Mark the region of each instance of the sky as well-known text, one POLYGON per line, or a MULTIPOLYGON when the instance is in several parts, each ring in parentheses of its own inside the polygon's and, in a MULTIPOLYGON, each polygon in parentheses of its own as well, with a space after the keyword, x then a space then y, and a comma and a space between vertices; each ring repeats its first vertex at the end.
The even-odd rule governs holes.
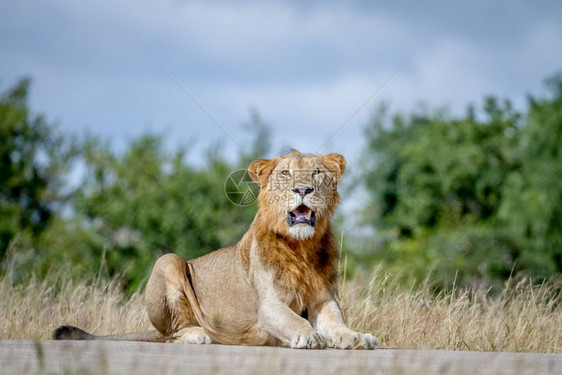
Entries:
POLYGON ((412 112, 421 102, 434 107, 448 105, 453 113, 463 113, 468 103, 479 105, 486 94, 511 99, 518 108, 524 109, 527 94, 540 95, 544 93, 543 79, 562 69, 562 1, 548 1, 376 1, 183 1, 177 0, 95 1, 27 0, 0 3, 0 91, 4 91, 24 76, 32 78, 31 108, 59 126, 65 132, 100 135, 120 150, 130 141, 148 132, 165 135, 168 147, 190 146, 189 161, 201 164, 205 150, 213 148, 231 157, 250 147, 251 139, 244 127, 255 109, 273 130, 271 157, 292 147, 304 152, 341 152, 351 165, 358 159, 364 144, 364 129, 378 104, 387 103, 392 111, 412 112))

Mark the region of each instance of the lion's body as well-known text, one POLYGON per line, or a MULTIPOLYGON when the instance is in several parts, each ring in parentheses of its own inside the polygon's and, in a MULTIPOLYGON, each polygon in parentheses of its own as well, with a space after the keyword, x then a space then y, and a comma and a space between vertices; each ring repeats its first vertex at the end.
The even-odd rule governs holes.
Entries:
MULTIPOLYGON (((341 311, 336 301, 338 254, 329 221, 340 198, 335 185, 345 168, 345 160, 338 154, 319 156, 293 151, 284 157, 255 161, 249 168, 252 178, 260 184, 259 210, 249 229, 237 245, 221 249, 188 262, 170 253, 157 260, 147 285, 145 294, 148 316, 159 333, 154 341, 165 341, 191 343, 215 343, 246 345, 280 344, 298 348, 319 348, 327 346, 342 348, 374 348, 376 343, 374 336, 353 332, 345 326, 341 311), (282 186, 278 189, 272 188, 280 181, 282 186)), ((74 332, 77 339, 98 339, 104 337, 88 336, 74 332)), ((58 338, 71 338, 69 333, 59 333, 58 338)), ((120 339, 117 334, 110 339, 120 339)))

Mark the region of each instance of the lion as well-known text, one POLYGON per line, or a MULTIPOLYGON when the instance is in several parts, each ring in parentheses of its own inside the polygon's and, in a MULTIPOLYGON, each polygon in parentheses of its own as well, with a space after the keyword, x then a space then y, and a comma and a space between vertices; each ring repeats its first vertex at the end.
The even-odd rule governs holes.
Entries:
POLYGON ((54 339, 121 340, 185 343, 191 344, 276 345, 300 348, 375 349, 377 341, 371 334, 355 332, 346 326, 341 309, 336 299, 338 282, 337 267, 339 256, 330 221, 340 200, 337 184, 346 167, 346 159, 340 154, 316 155, 292 150, 284 156, 253 161, 248 168, 249 175, 260 187, 257 213, 249 229, 237 244, 188 261, 174 254, 166 254, 157 259, 145 289, 146 309, 151 323, 156 330, 119 335, 95 336, 73 326, 60 326, 53 334, 54 339))

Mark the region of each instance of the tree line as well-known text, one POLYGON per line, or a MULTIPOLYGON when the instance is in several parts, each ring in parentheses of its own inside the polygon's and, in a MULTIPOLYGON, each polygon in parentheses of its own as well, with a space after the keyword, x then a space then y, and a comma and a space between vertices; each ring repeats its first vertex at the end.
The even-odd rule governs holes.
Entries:
MULTIPOLYGON (((354 179, 369 195, 361 210, 362 224, 373 229, 367 238, 347 238, 343 249, 366 265, 380 264, 384 270, 401 273, 405 281, 422 280, 429 269, 439 282, 487 285, 502 282, 513 273, 524 273, 539 279, 562 272, 562 78, 555 76, 547 81, 548 94, 542 97, 529 97, 526 111, 516 111, 509 102, 488 97, 479 110, 469 105, 464 116, 452 116, 445 110, 417 110, 409 114, 391 113, 383 106, 365 127, 367 141, 354 179)), ((64 268, 69 276, 82 277, 86 274, 119 275, 131 291, 144 284, 156 256, 173 251, 186 258, 192 258, 237 241, 248 227, 256 210, 256 205, 238 206, 230 202, 224 191, 225 178, 234 170, 247 167, 250 161, 263 156, 269 149, 269 128, 256 112, 252 114, 249 127, 254 138, 251 151, 232 160, 214 152, 208 152, 204 165, 196 166, 189 162, 186 149, 167 150, 163 135, 146 134, 132 141, 120 152, 115 151, 110 143, 94 136, 80 137, 62 132, 42 115, 32 112, 28 102, 30 81, 26 78, 0 94, 0 255, 3 273, 9 272, 14 284, 30 275, 45 276, 53 267, 64 268)))
POLYGON ((366 130, 368 144, 364 154, 362 179, 370 197, 364 216, 365 222, 377 229, 378 246, 374 253, 375 261, 384 262, 395 271, 404 270, 407 278, 421 280, 430 269, 440 281, 451 283, 456 280, 465 284, 487 285, 502 282, 514 273, 524 273, 538 280, 562 272, 562 80, 559 74, 546 80, 548 94, 542 97, 528 96, 527 111, 516 111, 510 102, 491 97, 485 99, 480 110, 470 105, 463 116, 452 116, 445 110, 423 110, 407 115, 391 114, 382 107, 366 130))

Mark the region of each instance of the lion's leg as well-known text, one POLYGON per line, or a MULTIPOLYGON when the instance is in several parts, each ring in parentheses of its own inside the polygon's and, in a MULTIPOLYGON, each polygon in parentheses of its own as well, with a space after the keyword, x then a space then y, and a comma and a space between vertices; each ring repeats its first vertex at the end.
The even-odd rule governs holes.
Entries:
POLYGON ((285 304, 274 296, 268 296, 262 300, 258 311, 259 327, 285 344, 293 348, 301 348, 318 349, 326 347, 326 343, 323 337, 316 332, 311 325, 310 322, 298 315, 285 304))
POLYGON ((199 344, 210 343, 211 339, 206 335, 202 328, 198 326, 197 320, 185 294, 185 283, 189 283, 187 265, 185 260, 174 254, 167 254, 157 259, 146 287, 145 297, 147 312, 152 325, 172 342, 177 342, 199 344))
POLYGON ((344 321, 342 312, 338 304, 332 296, 330 299, 309 313, 311 322, 315 329, 326 338, 330 347, 341 349, 375 349, 377 342, 375 338, 370 334, 365 334, 353 331, 347 327, 344 321))

